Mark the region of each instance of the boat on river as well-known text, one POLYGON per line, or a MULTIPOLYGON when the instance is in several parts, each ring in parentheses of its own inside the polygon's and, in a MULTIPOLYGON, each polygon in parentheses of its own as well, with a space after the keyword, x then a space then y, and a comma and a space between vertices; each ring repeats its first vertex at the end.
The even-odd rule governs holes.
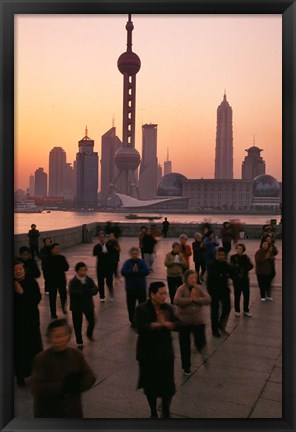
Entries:
POLYGON ((142 216, 135 214, 129 214, 125 216, 126 219, 133 220, 148 220, 150 221, 162 219, 162 217, 160 216, 142 216))

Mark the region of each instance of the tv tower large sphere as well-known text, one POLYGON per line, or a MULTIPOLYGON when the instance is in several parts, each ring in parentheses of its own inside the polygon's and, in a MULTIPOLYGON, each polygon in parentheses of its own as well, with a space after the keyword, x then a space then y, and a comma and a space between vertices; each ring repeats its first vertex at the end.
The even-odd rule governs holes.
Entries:
POLYGON ((116 153, 115 156, 115 161, 117 166, 119 170, 128 170, 135 171, 138 167, 140 163, 140 155, 138 151, 134 148, 132 147, 120 147, 116 153))
POLYGON ((140 59, 137 54, 131 51, 127 51, 120 55, 118 59, 117 65, 120 72, 123 74, 127 73, 129 75, 133 75, 137 74, 140 69, 141 65, 141 63, 140 59))

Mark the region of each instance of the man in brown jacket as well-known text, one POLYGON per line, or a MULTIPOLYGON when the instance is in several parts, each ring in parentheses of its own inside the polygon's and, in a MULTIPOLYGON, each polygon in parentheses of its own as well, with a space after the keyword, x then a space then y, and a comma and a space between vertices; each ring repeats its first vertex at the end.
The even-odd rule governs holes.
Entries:
POLYGON ((167 280, 169 292, 171 303, 173 303, 175 294, 177 289, 183 282, 183 276, 184 268, 186 268, 186 261, 184 255, 180 253, 180 245, 177 241, 172 244, 172 251, 166 255, 164 264, 167 268, 167 280))
POLYGON ((191 375, 191 360, 191 333, 193 334, 196 347, 200 353, 206 344, 205 329, 205 318, 203 306, 211 304, 211 299, 209 295, 203 291, 201 287, 197 283, 197 274, 192 270, 187 270, 184 275, 184 284, 178 288, 174 299, 174 303, 177 307, 177 315, 182 324, 179 330, 179 340, 181 355, 182 365, 185 375, 191 375))
POLYGON ((31 381, 31 387, 34 400, 34 417, 43 418, 83 418, 81 398, 81 392, 88 390, 94 383, 96 379, 93 373, 80 352, 76 349, 67 346, 71 336, 71 329, 65 319, 59 319, 50 323, 47 330, 47 334, 51 347, 37 355, 34 360, 33 371, 31 381))

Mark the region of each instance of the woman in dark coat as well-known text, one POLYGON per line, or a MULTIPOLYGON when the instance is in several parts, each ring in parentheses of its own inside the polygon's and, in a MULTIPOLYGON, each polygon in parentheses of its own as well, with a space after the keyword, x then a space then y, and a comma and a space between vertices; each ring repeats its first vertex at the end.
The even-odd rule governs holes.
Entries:
POLYGON ((74 278, 70 280, 69 284, 70 306, 77 344, 77 348, 81 350, 83 349, 82 329, 82 325, 83 313, 88 321, 87 334, 89 340, 93 341, 92 336, 95 322, 94 315, 94 307, 93 296, 98 293, 98 288, 92 278, 87 276, 87 268, 86 264, 82 262, 78 262, 75 266, 75 270, 76 274, 74 278))
POLYGON ((275 241, 273 240, 271 235, 267 235, 265 238, 265 241, 267 241, 269 245, 269 250, 271 253, 271 257, 270 257, 272 269, 271 280, 271 284, 276 274, 275 261, 276 258, 275 258, 278 253, 278 250, 276 246, 275 245, 275 241))
POLYGON ((36 354, 43 350, 42 341, 40 331, 40 325, 38 305, 41 299, 41 296, 38 283, 32 276, 26 275, 24 265, 21 261, 16 261, 14 265, 15 294, 14 297, 15 317, 14 340, 15 370, 18 386, 25 386, 25 378, 31 376, 32 366, 32 361, 36 354))
POLYGON ((114 277, 118 279, 119 278, 118 269, 118 264, 120 260, 120 253, 121 249, 120 245, 113 232, 109 233, 109 238, 106 243, 107 250, 108 250, 112 257, 112 269, 114 277))
POLYGON ((155 237, 152 232, 152 228, 148 228, 142 239, 142 246, 143 244, 142 250, 144 259, 150 272, 152 271, 152 266, 154 261, 154 257, 155 247, 157 243, 157 241, 155 237))
POLYGON ((193 259, 195 266, 195 270, 197 274, 198 278, 198 283, 203 280, 203 276, 206 270, 205 261, 205 247, 203 241, 203 237, 201 233, 194 233, 194 242, 192 242, 193 259), (200 271, 201 269, 201 273, 200 275, 200 271))
POLYGON ((266 240, 262 240, 260 245, 260 249, 255 253, 256 274, 262 302, 268 301, 272 301, 273 299, 271 296, 271 283, 274 276, 273 271, 274 271, 273 266, 274 259, 272 255, 272 251, 269 244, 266 240))
POLYGON ((66 316, 66 304, 67 294, 66 285, 67 285, 65 272, 69 271, 69 265, 65 257, 60 253, 61 251, 59 243, 53 243, 51 246, 51 256, 48 257, 46 266, 48 277, 49 296, 51 316, 53 319, 57 319, 56 308, 56 304, 57 292, 59 292, 63 312, 66 316))
POLYGON ((172 306, 166 302, 167 291, 163 282, 152 282, 149 287, 149 300, 145 303, 139 305, 136 311, 135 320, 139 336, 137 342, 137 359, 139 363, 139 369, 140 373, 139 377, 138 388, 143 388, 151 410, 151 418, 158 418, 156 406, 158 397, 162 397, 162 417, 166 418, 170 418, 170 405, 172 397, 175 393, 174 372, 174 353, 170 331, 176 329, 179 323, 172 306))
POLYGON ((241 293, 243 293, 243 315, 246 317, 251 317, 249 310, 250 287, 249 276, 249 271, 254 267, 249 257, 245 254, 246 248, 241 242, 236 245, 236 254, 230 256, 231 277, 233 281, 234 292, 234 296, 235 316, 240 317, 240 303, 241 293))
POLYGON ((231 250, 231 242, 234 238, 233 228, 229 222, 225 222, 224 221, 223 226, 221 229, 221 237, 223 249, 224 249, 227 257, 228 254, 231 250))

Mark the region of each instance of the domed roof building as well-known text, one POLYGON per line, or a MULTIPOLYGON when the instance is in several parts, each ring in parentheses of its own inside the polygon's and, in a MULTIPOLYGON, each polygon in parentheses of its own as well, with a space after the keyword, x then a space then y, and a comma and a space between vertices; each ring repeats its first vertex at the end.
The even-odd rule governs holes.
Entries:
POLYGON ((253 196, 256 197, 271 197, 276 198, 280 196, 280 186, 278 182, 275 178, 270 175, 264 174, 263 174, 254 178, 253 183, 253 196))
POLYGON ((187 180, 187 178, 183 175, 179 173, 174 172, 164 176, 160 181, 157 186, 157 196, 177 196, 181 197, 183 194, 183 181, 187 180))
POLYGON ((253 183, 253 209, 257 210, 262 209, 270 210, 279 211, 280 207, 281 195, 281 188, 279 182, 272 176, 267 174, 263 174, 254 178, 253 183))

